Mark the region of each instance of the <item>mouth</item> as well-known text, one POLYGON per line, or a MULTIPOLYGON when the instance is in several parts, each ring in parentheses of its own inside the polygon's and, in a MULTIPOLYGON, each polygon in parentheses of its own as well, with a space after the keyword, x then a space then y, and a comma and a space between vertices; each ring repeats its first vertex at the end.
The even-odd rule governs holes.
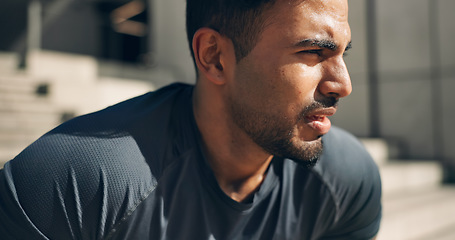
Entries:
POLYGON ((336 112, 336 108, 330 108, 318 109, 305 114, 304 119, 306 124, 311 128, 319 135, 323 135, 329 132, 329 131, 331 127, 331 122, 329 118, 327 117, 334 115, 336 112))

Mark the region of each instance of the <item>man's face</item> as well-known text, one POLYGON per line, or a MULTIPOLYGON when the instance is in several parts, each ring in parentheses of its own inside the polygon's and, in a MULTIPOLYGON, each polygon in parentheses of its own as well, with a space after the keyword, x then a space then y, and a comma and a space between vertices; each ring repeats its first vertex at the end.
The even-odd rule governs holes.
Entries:
POLYGON ((345 50, 350 47, 350 29, 348 23, 348 11, 347 0, 309 0, 289 1, 279 0, 267 13, 269 17, 265 27, 256 45, 246 57, 239 61, 233 72, 233 77, 226 96, 233 122, 257 144, 269 153, 277 156, 289 158, 306 165, 312 165, 322 150, 321 136, 330 130, 330 122, 327 117, 335 113, 337 100, 350 94, 351 90, 351 83, 343 57, 345 50))

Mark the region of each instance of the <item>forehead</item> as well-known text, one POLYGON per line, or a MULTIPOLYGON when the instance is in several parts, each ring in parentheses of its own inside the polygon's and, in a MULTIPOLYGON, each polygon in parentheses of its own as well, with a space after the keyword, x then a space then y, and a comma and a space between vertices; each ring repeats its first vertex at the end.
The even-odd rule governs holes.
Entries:
POLYGON ((347 20, 348 6, 347 0, 277 0, 269 10, 272 10, 269 14, 273 15, 278 16, 282 15, 289 16, 290 11, 297 10, 303 11, 308 13, 317 14, 326 14, 330 15, 335 18, 339 18, 341 20, 347 20))
POLYGON ((347 0, 277 0, 274 5, 265 12, 267 21, 263 32, 269 31, 268 36, 272 30, 276 35, 284 37, 337 38, 341 41, 345 40, 350 41, 350 31, 348 23, 348 7, 347 0))

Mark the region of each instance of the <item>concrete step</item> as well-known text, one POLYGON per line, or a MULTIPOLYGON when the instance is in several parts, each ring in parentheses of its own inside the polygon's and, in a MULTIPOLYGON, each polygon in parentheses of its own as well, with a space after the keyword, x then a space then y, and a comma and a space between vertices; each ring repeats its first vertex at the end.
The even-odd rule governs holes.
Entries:
POLYGON ((45 124, 41 125, 31 125, 26 127, 16 128, 0 128, 0 145, 2 140, 7 139, 21 139, 25 136, 31 136, 33 137, 41 135, 47 132, 57 126, 55 123, 55 125, 51 124, 45 124))
POLYGON ((36 123, 28 122, 24 124, 16 123, 8 124, 7 126, 3 125, 0 125, 0 135, 4 135, 19 134, 30 134, 43 133, 48 131, 54 128, 58 125, 57 121, 53 121, 56 123, 54 124, 50 122, 44 122, 40 124, 36 123))
POLYGON ((398 195, 385 195, 383 199, 383 218, 380 232, 378 236, 378 240, 426 240, 430 239, 434 240, 455 239, 450 237, 455 236, 455 186, 439 186, 435 187, 421 188, 417 190, 407 190, 398 195))
POLYGON ((11 85, 16 88, 20 88, 22 86, 33 86, 37 84, 38 83, 44 82, 48 82, 48 78, 41 78, 35 77, 31 75, 24 71, 17 71, 13 73, 2 73, 0 76, 0 86, 6 86, 6 87, 11 85))
POLYGON ((9 52, 0 52, 0 72, 3 74, 8 73, 13 74, 17 71, 17 67, 19 62, 19 56, 17 53, 9 52))
POLYGON ((62 113, 55 111, 50 111, 42 113, 43 112, 12 112, 4 110, 0 112, 0 131, 16 130, 27 129, 33 130, 34 129, 39 129, 48 128, 59 124, 62 116, 62 113))
POLYGON ((28 111, 35 108, 40 109, 45 106, 50 104, 50 100, 48 95, 50 90, 50 85, 45 82, 38 82, 25 76, 13 77, 0 77, 0 111, 6 110, 13 111, 28 111))
POLYGON ((52 85, 48 79, 42 79, 31 77, 24 73, 18 73, 14 75, 0 75, 0 100, 4 99, 8 99, 15 96, 28 96, 26 95, 33 96, 45 96, 49 92, 52 85))
POLYGON ((386 163, 386 162, 389 157, 388 145, 386 141, 383 139, 376 139, 370 138, 372 139, 360 139, 363 144, 372 157, 378 165, 382 165, 386 163))
POLYGON ((381 165, 379 168, 381 174, 383 193, 385 195, 399 195, 406 191, 424 188, 431 188, 439 186, 442 182, 443 173, 441 165, 436 161, 424 161, 394 160, 390 160, 387 164, 381 165))
POLYGON ((391 139, 373 138, 361 138, 360 140, 363 144, 372 157, 378 165, 382 165, 386 163, 390 159, 397 159, 402 157, 404 153, 404 150, 399 141, 391 139))
POLYGON ((27 61, 27 71, 30 75, 40 79, 44 79, 51 78, 59 82, 83 82, 87 83, 94 82, 98 77, 98 64, 95 58, 89 56, 53 51, 36 50, 28 52, 27 61))
POLYGON ((3 93, 13 92, 16 93, 35 93, 36 89, 39 84, 34 82, 15 81, 14 79, 2 79, 0 76, 0 92, 3 93))
POLYGON ((0 86, 0 101, 17 101, 24 102, 32 100, 41 99, 49 99, 49 93, 51 90, 49 85, 44 83, 42 84, 38 84, 31 86, 0 86))
MULTIPOLYGON (((425 239, 442 240, 454 240, 455 238, 455 233, 454 229, 455 227, 452 225, 449 226, 449 227, 445 229, 441 229, 437 232, 436 232, 431 236, 427 236, 429 237, 425 239)), ((421 240, 423 240, 422 237, 421 240)))
POLYGON ((34 141, 39 137, 45 133, 46 133, 46 131, 40 132, 33 132, 35 133, 29 132, 18 132, 6 133, 2 131, 1 133, 0 131, 0 148, 9 148, 12 146, 26 146, 33 142, 34 141))
POLYGON ((27 102, 25 98, 23 101, 2 101, 0 97, 0 113, 4 113, 2 112, 9 113, 19 112, 28 113, 38 113, 49 114, 57 112, 55 106, 46 99, 35 98, 31 98, 27 102))
POLYGON ((45 81, 39 81, 35 79, 31 78, 27 76, 17 75, 19 76, 0 76, 0 102, 8 101, 23 101, 31 99, 45 98, 47 94, 50 90, 50 84, 45 81))

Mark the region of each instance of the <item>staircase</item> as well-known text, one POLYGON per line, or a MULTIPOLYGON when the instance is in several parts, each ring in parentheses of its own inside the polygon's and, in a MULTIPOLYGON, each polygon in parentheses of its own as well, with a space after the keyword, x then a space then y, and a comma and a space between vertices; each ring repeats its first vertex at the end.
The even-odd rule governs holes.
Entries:
MULTIPOLYGON (((105 107, 140 94, 153 90, 154 86, 150 81, 119 78, 114 76, 102 77, 98 74, 99 69, 98 62, 92 57, 48 51, 36 51, 28 54, 27 70, 16 70, 18 59, 14 53, 0 53, 0 168, 2 168, 5 162, 10 160, 36 139, 62 122, 72 117, 101 109, 105 107)), ((162 81, 172 81, 170 75, 165 72, 156 71, 144 73, 162 81)), ((129 69, 117 66, 109 66, 125 73, 136 73, 137 69, 129 69)))
POLYGON ((362 139, 364 144, 377 163, 379 167, 381 174, 383 189, 383 218, 380 231, 377 240, 451 240, 455 239, 455 186, 446 186, 442 185, 442 169, 440 165, 437 161, 405 160, 393 160, 397 155, 396 151, 390 151, 390 149, 398 149, 383 139, 362 139))
POLYGON ((7 161, 11 159, 27 146, 43 134, 59 124, 63 114, 57 110, 48 97, 46 82, 42 82, 19 73, 18 74, 6 76, 0 76, 0 168, 7 161))

